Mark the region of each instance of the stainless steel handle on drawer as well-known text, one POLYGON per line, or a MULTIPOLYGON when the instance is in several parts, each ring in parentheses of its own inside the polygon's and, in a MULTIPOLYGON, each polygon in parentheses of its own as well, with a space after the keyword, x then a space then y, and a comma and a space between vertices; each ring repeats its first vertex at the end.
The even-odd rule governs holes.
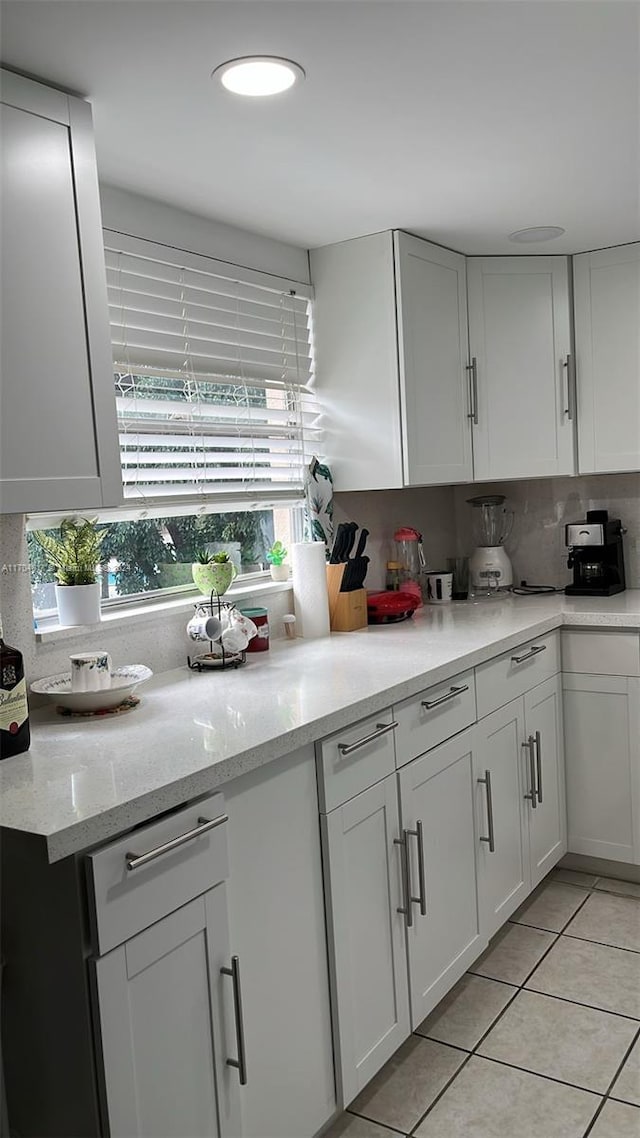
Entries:
POLYGON ((512 663, 519 664, 527 660, 532 658, 546 649, 547 645, 541 645, 537 646, 533 646, 528 652, 521 656, 512 656, 511 659, 512 663))
POLYGON ((343 756, 350 754, 371 742, 396 728, 399 724, 395 721, 388 724, 376 724, 376 729, 375 731, 352 744, 348 744, 338 743, 338 749, 343 756))
POLYGON ((210 821, 204 818, 198 818, 198 825, 190 831, 176 837, 141 855, 131 852, 125 853, 125 861, 127 870, 132 871, 145 865, 166 853, 171 851, 214 828, 228 821, 228 815, 224 814, 210 821))
POLYGON ((540 731, 536 731, 535 736, 536 763, 537 775, 537 800, 540 805, 543 801, 542 780, 541 736, 540 731))
POLYGON ((492 798, 491 777, 490 770, 486 769, 484 778, 478 778, 477 783, 485 785, 486 795, 487 821, 489 834, 486 836, 480 836, 480 841, 488 843, 490 852, 495 852, 495 840, 493 810, 492 798))
POLYGON ((521 745, 528 750, 529 756, 529 769, 531 784, 531 788, 530 792, 524 795, 524 798, 531 801, 532 808, 536 810, 538 803, 538 798, 536 788, 536 774, 534 750, 535 744, 535 739, 531 734, 526 742, 521 745))
POLYGON ((468 685, 463 685, 459 686, 452 686, 449 691, 442 696, 432 701, 422 700, 421 704, 426 710, 430 710, 448 701, 453 699, 458 695, 469 690, 468 685))
POLYGON ((394 839, 394 844, 401 847, 401 868, 403 892, 404 907, 398 907, 396 911, 404 915, 407 927, 412 927, 413 923, 410 875, 408 843, 408 832, 404 829, 402 838, 398 838, 394 839))
MULTIPOLYGON (((410 896, 410 902, 419 904, 421 915, 425 916, 427 912, 426 897, 425 864, 424 853, 423 828, 422 821, 416 820, 416 830, 409 830, 405 831, 405 835, 414 836, 417 840, 418 864, 419 886, 420 892, 418 897, 410 896)), ((409 862, 409 848, 407 843, 407 862, 409 862)), ((410 873, 409 871, 408 881, 410 887, 410 873)))
POLYGON ((241 993, 239 963, 239 957, 236 955, 231 957, 231 968, 222 967, 220 971, 222 975, 231 976, 233 984, 234 1011, 238 1052, 238 1059, 227 1058, 225 1064, 238 1069, 240 1085, 247 1085, 246 1055, 241 993))
POLYGON ((470 373, 470 411, 467 417, 477 426, 479 421, 478 412, 478 399, 477 376, 477 357, 472 357, 471 363, 466 366, 465 370, 470 373))

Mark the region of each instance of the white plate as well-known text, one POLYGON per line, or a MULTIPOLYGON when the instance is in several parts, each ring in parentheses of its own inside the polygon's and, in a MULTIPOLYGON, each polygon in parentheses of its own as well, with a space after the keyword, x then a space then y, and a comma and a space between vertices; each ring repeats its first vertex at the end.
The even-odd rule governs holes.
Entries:
POLYGON ((101 710, 118 706, 135 688, 140 683, 150 678, 153 674, 152 670, 142 664, 131 664, 112 669, 110 689, 88 692, 71 692, 71 672, 62 673, 35 681, 30 684, 30 691, 46 697, 57 705, 75 711, 101 710))

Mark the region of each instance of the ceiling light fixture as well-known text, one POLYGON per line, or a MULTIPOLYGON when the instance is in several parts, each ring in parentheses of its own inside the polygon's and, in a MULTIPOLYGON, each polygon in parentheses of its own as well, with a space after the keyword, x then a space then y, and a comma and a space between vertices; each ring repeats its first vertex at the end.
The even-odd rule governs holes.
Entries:
POLYGON ((558 226, 539 226, 522 229, 509 234, 508 239, 518 243, 530 243, 543 242, 555 239, 559 237, 565 233, 565 229, 558 226))
POLYGON ((248 56, 227 61, 214 69, 212 77, 217 77, 224 87, 232 93, 252 97, 263 97, 273 95, 287 90, 297 82, 305 78, 305 71, 295 62, 275 56, 248 56))

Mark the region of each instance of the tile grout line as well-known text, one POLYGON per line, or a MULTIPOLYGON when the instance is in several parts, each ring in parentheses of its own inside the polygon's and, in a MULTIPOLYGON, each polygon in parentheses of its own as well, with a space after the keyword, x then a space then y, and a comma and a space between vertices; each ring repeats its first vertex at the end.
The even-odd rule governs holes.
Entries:
POLYGON ((563 932, 561 935, 565 936, 569 939, 577 940, 583 943, 588 943, 595 944, 620 951, 632 953, 636 955, 640 955, 640 949, 635 949, 612 944, 612 943, 593 939, 585 937, 580 937, 570 933, 563 932))
POLYGON ((353 1117, 362 1119, 384 1129, 388 1129, 392 1133, 401 1137, 399 1138, 408 1138, 407 1132, 403 1130, 402 1131, 386 1123, 382 1123, 374 1119, 355 1111, 350 1107, 344 1108, 344 1112, 349 1114, 353 1117))

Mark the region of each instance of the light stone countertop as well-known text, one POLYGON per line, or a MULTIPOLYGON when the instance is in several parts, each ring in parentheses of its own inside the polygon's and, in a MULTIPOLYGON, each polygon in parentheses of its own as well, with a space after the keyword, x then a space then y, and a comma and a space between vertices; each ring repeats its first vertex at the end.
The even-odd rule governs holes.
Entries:
POLYGON ((41 837, 50 863, 108 839, 164 811, 206 793, 228 781, 502 653, 527 640, 563 626, 640 630, 640 590, 631 590, 610 598, 568 598, 563 595, 509 598, 421 608, 411 621, 337 634, 318 641, 275 641, 268 653, 249 654, 247 664, 238 670, 196 673, 183 668, 159 674, 138 689, 141 705, 128 714, 98 720, 63 718, 47 707, 31 714, 32 742, 29 752, 0 762, 0 826, 41 837))

